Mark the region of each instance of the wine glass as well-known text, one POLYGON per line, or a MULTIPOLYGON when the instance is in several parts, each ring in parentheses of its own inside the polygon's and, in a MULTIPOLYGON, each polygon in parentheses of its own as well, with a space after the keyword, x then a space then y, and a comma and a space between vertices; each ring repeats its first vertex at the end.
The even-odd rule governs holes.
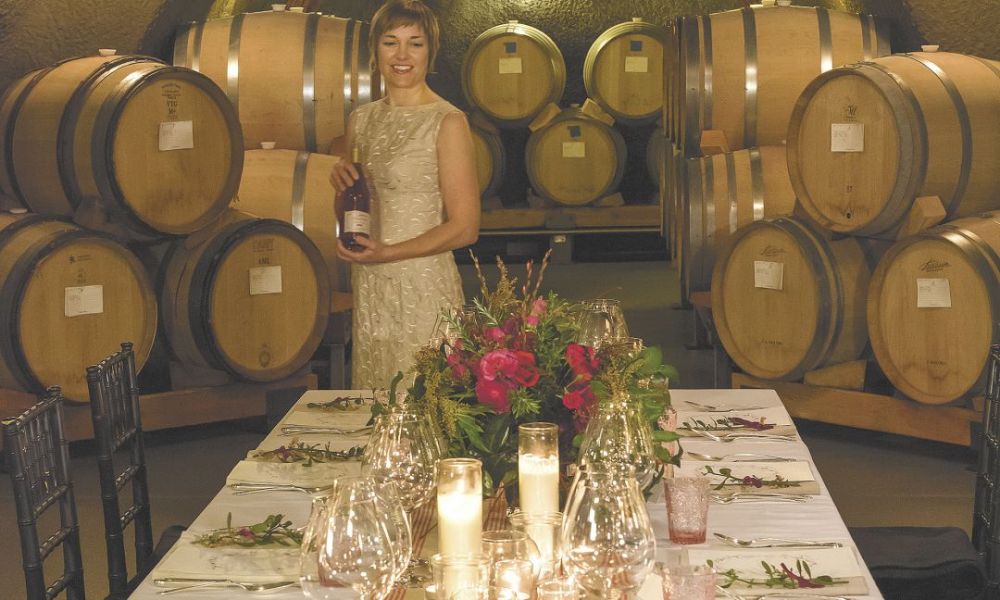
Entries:
POLYGON ((564 564, 580 586, 590 593, 602 598, 621 598, 636 591, 652 569, 655 551, 655 539, 646 508, 633 473, 628 468, 616 467, 605 469, 590 465, 586 477, 580 480, 577 491, 565 519, 563 534, 564 564))
POLYGON ((334 483, 332 495, 336 495, 342 487, 348 484, 355 486, 363 486, 375 495, 375 502, 380 513, 386 517, 385 523, 387 532, 393 544, 396 567, 394 571, 394 581, 398 579, 405 574, 411 562, 413 541, 409 517, 403 507, 395 484, 391 481, 381 480, 377 481, 371 477, 356 476, 352 477, 341 477, 334 483))
POLYGON ((306 597, 316 600, 329 600, 342 593, 343 585, 338 582, 321 579, 321 571, 319 567, 319 553, 322 539, 326 529, 329 512, 327 507, 328 497, 315 497, 312 501, 311 513, 303 534, 299 557, 299 577, 300 585, 306 597))
MULTIPOLYGON (((581 334, 591 339, 597 336, 598 346, 602 343, 618 338, 628 337, 629 333, 619 301, 614 299, 594 299, 581 302, 581 319, 580 326, 581 334)), ((580 343, 586 343, 579 339, 580 343)))
POLYGON ((651 427, 641 417, 640 411, 623 399, 614 397, 600 407, 597 413, 588 424, 581 447, 578 461, 581 466, 597 463, 612 463, 633 466, 640 487, 645 488, 653 481, 657 468, 651 427))
POLYGON ((381 481, 390 481, 395 484, 400 502, 406 511, 410 512, 430 499, 433 495, 435 483, 435 466, 439 450, 433 441, 433 437, 425 418, 411 411, 397 410, 382 415, 377 419, 375 427, 362 458, 362 472, 381 481))
POLYGON ((321 581, 337 582, 356 591, 362 600, 381 600, 387 596, 399 563, 394 553, 393 539, 389 533, 390 519, 381 507, 371 481, 361 480, 338 482, 336 494, 330 498, 325 530, 321 533, 319 551, 319 577, 321 581))
POLYGON ((581 312, 579 318, 579 327, 576 340, 581 345, 598 348, 604 343, 614 338, 615 334, 614 325, 610 316, 605 312, 595 309, 589 309, 585 307, 581 312))

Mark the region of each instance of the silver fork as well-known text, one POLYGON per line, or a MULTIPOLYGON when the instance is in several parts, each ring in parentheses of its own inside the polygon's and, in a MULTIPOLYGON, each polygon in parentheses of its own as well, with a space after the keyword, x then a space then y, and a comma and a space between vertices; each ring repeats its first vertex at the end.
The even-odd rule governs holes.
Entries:
POLYGON ((717 532, 715 532, 714 536, 729 545, 737 547, 754 547, 758 548, 789 547, 842 547, 842 544, 838 542, 826 542, 795 540, 767 537, 744 539, 731 536, 717 532))
POLYGON ((736 407, 729 408, 706 404, 696 402, 688 400, 684 400, 685 403, 697 409, 702 412, 720 412, 718 413, 747 411, 758 410, 762 410, 766 408, 762 406, 736 407))
POLYGON ((794 441, 798 438, 793 434, 775 434, 761 433, 735 432, 720 434, 715 434, 703 429, 696 429, 692 428, 690 431, 717 442, 732 442, 741 439, 754 439, 774 441, 794 441))
POLYGON ((793 462, 797 460, 792 458, 762 454, 750 453, 736 453, 719 456, 699 452, 686 451, 683 455, 697 460, 714 461, 747 462, 793 462))
POLYGON ((352 429, 348 429, 329 426, 316 426, 292 424, 281 426, 281 433, 286 435, 303 434, 324 434, 347 435, 355 435, 370 432, 373 426, 366 426, 352 429))
POLYGON ((242 495, 260 492, 275 491, 291 491, 311 494, 327 490, 333 487, 332 484, 312 487, 289 484, 270 484, 258 483, 240 482, 229 485, 228 487, 233 490, 235 495, 242 495))
POLYGON ((291 581, 264 583, 239 582, 234 580, 222 579, 205 580, 178 578, 154 579, 154 586, 168 586, 172 584, 190 583, 190 585, 183 585, 159 591, 157 595, 167 595, 190 590, 236 587, 248 592, 255 592, 276 591, 299 586, 299 582, 291 581))

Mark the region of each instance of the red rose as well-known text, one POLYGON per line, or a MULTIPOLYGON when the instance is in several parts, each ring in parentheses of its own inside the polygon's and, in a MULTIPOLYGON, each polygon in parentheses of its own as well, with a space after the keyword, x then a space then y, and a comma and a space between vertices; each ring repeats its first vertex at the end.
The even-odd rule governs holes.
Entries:
POLYGON ((499 327, 490 327, 484 331, 483 335, 488 341, 496 343, 502 343, 506 337, 506 333, 499 327))
POLYGON ((498 349, 490 352, 483 356, 479 363, 483 379, 492 381, 502 376, 510 378, 517 369, 518 365, 518 360, 513 351, 505 349, 498 349))
POLYGON ((588 384, 584 382, 570 384, 565 390, 563 396, 563 403, 566 408, 574 411, 584 409, 594 402, 595 398, 592 390, 588 384))
POLYGON ((517 361, 517 367, 515 371, 509 375, 515 382, 524 387, 532 387, 538 382, 540 375, 536 366, 535 357, 531 352, 521 351, 515 351, 514 354, 517 361))
POLYGON ((481 379, 476 385, 476 394, 479 402, 493 408, 496 413, 507 413, 510 409, 510 402, 508 396, 510 389, 508 384, 501 381, 481 379))
POLYGON ((580 380, 585 381, 589 381, 598 370, 600 363, 594 348, 573 343, 570 343, 567 347, 565 353, 567 361, 570 367, 580 380))

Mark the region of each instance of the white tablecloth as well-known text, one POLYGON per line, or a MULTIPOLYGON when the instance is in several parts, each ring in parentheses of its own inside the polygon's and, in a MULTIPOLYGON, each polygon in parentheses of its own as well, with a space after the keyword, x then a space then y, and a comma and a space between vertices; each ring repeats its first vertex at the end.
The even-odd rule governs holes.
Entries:
MULTIPOLYGON (((684 438, 684 450, 717 455, 747 452, 775 455, 809 461, 821 492, 806 503, 759 503, 711 505, 708 522, 709 539, 715 531, 739 537, 779 537, 820 541, 837 541, 853 546, 849 533, 804 443, 740 440, 728 443, 717 442, 704 438, 684 438)), ((191 525, 192 530, 206 530, 224 525, 227 514, 232 513, 236 524, 240 515, 260 515, 281 512, 295 524, 305 524, 310 508, 309 496, 294 492, 264 493, 236 496, 227 488, 223 488, 191 525)), ((766 406, 784 409, 776 393, 770 390, 675 390, 671 392, 673 405, 682 421, 685 413, 700 412, 685 401, 709 405, 732 407, 766 406)), ((668 540, 666 510, 661 497, 653 496, 648 506, 657 537, 658 557, 663 558, 678 550, 668 540)), ((171 594, 172 598, 252 598, 254 594, 230 589, 171 594)), ((358 396, 358 392, 316 390, 305 392, 298 404, 327 401, 339 396, 351 395, 358 396)), ((153 586, 153 572, 130 597, 137 599, 152 600, 162 588, 153 586)), ((289 441, 290 436, 280 435, 280 424, 260 444, 259 449, 273 449, 289 441)), ((859 558, 869 590, 868 595, 856 597, 871 600, 882 599, 868 571, 859 558)), ((643 600, 661 599, 656 581, 649 581, 638 597, 643 600)), ((303 597, 299 589, 268 593, 267 598, 284 600, 303 597)), ((364 437, 338 441, 337 448, 366 443, 364 437)), ((412 589, 407 598, 422 598, 422 592, 412 589)), ((308 436, 317 441, 323 440, 322 436, 308 436)))

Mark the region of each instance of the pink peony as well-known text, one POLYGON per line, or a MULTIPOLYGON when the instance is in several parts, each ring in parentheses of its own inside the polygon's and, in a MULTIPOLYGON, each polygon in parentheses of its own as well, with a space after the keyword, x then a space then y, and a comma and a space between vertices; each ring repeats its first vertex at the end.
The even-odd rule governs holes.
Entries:
POLYGON ((498 349, 485 354, 482 358, 479 363, 483 379, 492 381, 501 376, 510 377, 518 369, 518 360, 514 351, 506 349, 498 349))

